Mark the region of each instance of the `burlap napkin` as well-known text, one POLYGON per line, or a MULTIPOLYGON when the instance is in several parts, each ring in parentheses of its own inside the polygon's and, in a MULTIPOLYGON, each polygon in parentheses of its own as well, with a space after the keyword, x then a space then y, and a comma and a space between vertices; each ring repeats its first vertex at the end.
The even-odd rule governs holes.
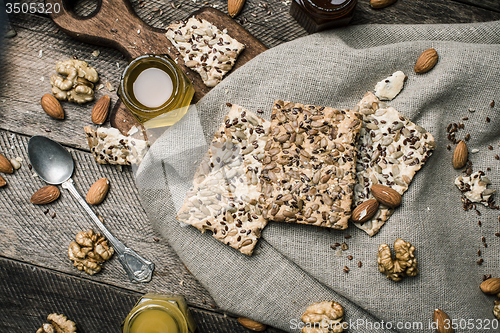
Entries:
POLYGON ((371 25, 350 27, 312 35, 276 47, 262 54, 229 76, 197 104, 197 112, 193 111, 163 135, 151 148, 140 168, 137 177, 143 205, 151 221, 172 245, 188 268, 210 292, 221 308, 291 332, 297 332, 296 324, 305 308, 311 303, 324 300, 335 300, 346 308, 346 320, 352 323, 350 332, 392 331, 381 325, 390 321, 393 331, 408 332, 428 331, 434 309, 441 308, 454 320, 474 320, 474 332, 490 331, 478 326, 476 320, 494 319, 492 312, 494 297, 484 295, 478 288, 484 274, 498 275, 500 238, 493 236, 499 229, 498 212, 480 206, 481 215, 463 210, 459 191, 452 182, 460 173, 451 164, 452 151, 447 150, 446 126, 467 116, 464 130, 457 134, 458 139, 470 133, 469 149, 480 150, 470 156, 476 170, 492 169, 486 173, 493 183, 490 187, 498 190, 500 163, 493 156, 499 154, 500 62, 500 21, 480 24, 440 25, 371 25), (207 150, 207 145, 227 112, 226 102, 239 104, 252 111, 264 110, 264 118, 270 119, 272 102, 277 98, 307 104, 351 108, 380 80, 400 69, 409 76, 404 89, 390 104, 434 135, 438 147, 403 197, 403 204, 374 238, 352 226, 342 233, 309 226, 269 223, 253 257, 248 257, 191 227, 182 227, 175 217, 189 187, 198 162, 207 150), (416 246, 420 275, 397 283, 389 280, 377 270, 377 247, 382 243, 392 244, 399 236, 416 246), (413 72, 414 63, 422 51, 432 47, 439 53, 439 63, 428 74, 418 75, 413 72), (339 256, 329 246, 344 240, 350 248, 339 256), (483 264, 478 266, 478 249, 482 252, 483 264), (497 107, 490 107, 491 100, 497 100, 497 107), (344 265, 350 268, 349 274, 343 271, 344 265), (484 235, 488 248, 480 240, 484 235))

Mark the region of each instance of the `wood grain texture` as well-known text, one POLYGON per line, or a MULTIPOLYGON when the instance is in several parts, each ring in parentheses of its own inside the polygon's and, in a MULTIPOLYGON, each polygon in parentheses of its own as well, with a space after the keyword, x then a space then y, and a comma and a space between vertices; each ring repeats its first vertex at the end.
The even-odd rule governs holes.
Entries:
MULTIPOLYGON (((0 257, 0 294, 2 295, 0 303, 0 331, 4 333, 25 332, 35 332, 42 324, 47 322, 46 318, 49 313, 62 313, 75 322, 79 333, 106 332, 121 332, 120 324, 143 294, 120 288, 112 287, 82 278, 77 278, 64 274, 0 257)), ((218 314, 194 307, 189 307, 198 328, 197 333, 219 332, 230 333, 246 333, 250 331, 240 325, 234 317, 218 314)), ((270 328, 265 332, 278 333, 283 331, 270 328)))
POLYGON ((61 272, 140 292, 173 292, 185 295, 187 300, 191 304, 209 309, 214 302, 197 280, 189 273, 175 253, 159 234, 153 230, 143 209, 140 204, 131 169, 126 166, 121 172, 117 167, 97 164, 90 153, 74 150, 69 150, 75 162, 75 171, 72 178, 78 190, 84 197, 92 184, 99 178, 106 177, 110 182, 110 189, 104 202, 92 210, 103 216, 105 224, 113 235, 145 258, 154 262, 156 266, 152 281, 146 284, 134 284, 129 281, 117 258, 113 258, 105 264, 102 272, 91 277, 73 267, 67 256, 68 246, 78 232, 92 228, 96 230, 87 214, 65 189, 60 188, 61 194, 59 199, 47 205, 37 206, 30 203, 30 197, 37 190, 46 184, 28 168, 29 159, 26 152, 28 137, 0 131, 0 151, 8 158, 22 157, 23 161, 21 168, 12 174, 3 175, 8 185, 0 190, 0 221, 0 256, 23 261, 61 272), (45 209, 49 209, 49 214, 44 214, 45 209), (51 217, 55 213, 55 218, 51 217))

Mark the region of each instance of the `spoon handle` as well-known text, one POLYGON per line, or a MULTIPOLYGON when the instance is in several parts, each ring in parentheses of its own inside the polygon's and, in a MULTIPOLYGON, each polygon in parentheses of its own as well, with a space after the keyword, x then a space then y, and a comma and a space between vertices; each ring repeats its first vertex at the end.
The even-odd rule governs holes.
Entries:
POLYGON ((105 237, 106 237, 116 251, 119 260, 126 272, 129 278, 133 282, 150 282, 154 268, 154 264, 144 259, 131 249, 127 247, 120 241, 111 234, 81 196, 73 184, 73 180, 71 178, 62 183, 62 187, 67 189, 81 205, 89 215, 105 237))

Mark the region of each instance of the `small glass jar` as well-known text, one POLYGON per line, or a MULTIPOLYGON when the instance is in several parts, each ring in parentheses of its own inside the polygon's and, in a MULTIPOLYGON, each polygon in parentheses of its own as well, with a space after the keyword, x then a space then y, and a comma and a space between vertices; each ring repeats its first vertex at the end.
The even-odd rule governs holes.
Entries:
POLYGON ((190 104, 194 94, 194 89, 191 82, 173 60, 166 55, 144 55, 133 59, 125 69, 122 75, 118 93, 121 100, 138 121, 148 128, 172 125, 183 117, 187 110, 190 104), (152 85, 157 89, 159 89, 164 96, 151 95, 151 91, 147 91, 148 87, 152 85), (150 97, 154 97, 155 100, 161 100, 160 104, 147 105, 149 101, 145 100, 149 94, 150 97), (138 94, 140 88, 146 97, 142 96, 142 101, 138 94), (139 76, 147 73, 153 76, 139 78, 139 76), (159 79, 162 84, 155 85, 154 79, 159 79), (168 88, 164 87, 165 77, 169 86, 168 88), (141 88, 139 81, 146 86, 141 88))
POLYGON ((165 294, 146 294, 139 300, 122 323, 122 333, 194 333, 196 329, 196 325, 187 306, 185 299, 181 295, 165 294))
POLYGON ((290 14, 305 28, 308 33, 313 33, 335 27, 346 25, 350 22, 353 16, 357 0, 292 0, 290 11, 290 14))

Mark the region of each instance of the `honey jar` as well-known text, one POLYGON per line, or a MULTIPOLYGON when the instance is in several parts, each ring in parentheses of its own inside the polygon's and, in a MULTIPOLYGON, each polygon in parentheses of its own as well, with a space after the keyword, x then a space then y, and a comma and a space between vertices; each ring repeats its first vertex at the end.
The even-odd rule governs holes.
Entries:
POLYGON ((185 299, 181 295, 165 294, 146 294, 140 299, 122 323, 122 333, 193 333, 196 329, 196 325, 187 306, 185 299))
POLYGON ((305 28, 307 32, 312 33, 317 32, 331 28, 346 25, 349 23, 353 16, 357 0, 292 0, 290 10, 290 14, 305 28))
POLYGON ((166 55, 145 55, 133 59, 125 69, 122 75, 118 93, 121 100, 138 121, 143 124, 146 128, 152 128, 172 125, 183 117, 189 106, 194 94, 194 89, 191 82, 173 60, 166 55))

